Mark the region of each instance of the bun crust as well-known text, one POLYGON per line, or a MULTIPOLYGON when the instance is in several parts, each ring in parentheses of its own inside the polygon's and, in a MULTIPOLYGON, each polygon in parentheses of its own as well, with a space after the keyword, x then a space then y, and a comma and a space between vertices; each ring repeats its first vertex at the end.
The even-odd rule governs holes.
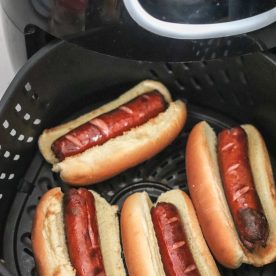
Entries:
MULTIPOLYGON (((231 268, 237 268, 243 263, 252 264, 256 266, 261 266, 275 260, 276 253, 275 238, 275 215, 276 211, 275 204, 275 188, 271 172, 271 168, 266 149, 261 136, 255 138, 247 131, 249 142, 249 158, 252 167, 256 166, 256 158, 261 162, 266 161, 262 164, 266 169, 262 171, 262 176, 258 178, 262 179, 261 187, 256 181, 257 176, 254 176, 255 185, 263 207, 265 215, 268 221, 270 232, 266 248, 260 248, 252 254, 243 245, 240 240, 233 221, 224 193, 219 170, 217 155, 217 140, 216 135, 209 125, 205 122, 199 122, 192 130, 189 136, 186 149, 186 170, 190 194, 202 229, 203 234, 209 246, 216 259, 225 266, 231 268), (254 140, 255 146, 255 150, 252 150, 252 144, 254 140), (265 186, 264 192, 258 192, 265 186), (260 151, 256 155, 256 147, 260 151), (257 146, 257 140, 260 142, 257 146), (263 156, 262 158, 256 156, 263 156)), ((259 174, 261 164, 259 162, 257 170, 259 174)), ((248 129, 252 130, 252 125, 248 129)))
POLYGON ((39 274, 44 276, 61 275, 59 276, 65 275, 72 276, 76 274, 70 262, 66 244, 63 217, 63 205, 62 207, 63 194, 60 188, 53 188, 46 193, 41 199, 36 209, 32 229, 32 246, 35 260, 39 274))
POLYGON ((151 219, 150 210, 153 205, 149 198, 147 192, 141 193, 134 193, 125 200, 121 213, 121 234, 124 253, 125 258, 128 270, 130 276, 165 276, 157 241, 151 219))
POLYGON ((169 92, 161 83, 152 81, 144 81, 125 93, 117 99, 93 111, 67 123, 54 128, 45 130, 39 139, 39 148, 42 154, 47 161, 54 164, 53 171, 59 173, 63 180, 74 185, 83 185, 96 183, 107 179, 150 158, 171 143, 180 132, 185 124, 187 113, 185 104, 181 101, 172 102, 169 92), (51 149, 51 145, 56 139, 85 122, 104 113, 116 108, 122 104, 142 94, 153 90, 156 89, 162 94, 169 105, 166 111, 161 113, 144 124, 108 141, 102 145, 93 147, 82 153, 66 158, 61 163, 56 159, 51 149))
POLYGON ((259 248, 256 254, 251 254, 245 251, 247 256, 251 263, 257 266, 262 266, 266 264, 270 263, 276 260, 276 192, 272 169, 267 149, 264 141, 260 133, 254 126, 250 125, 242 125, 242 127, 245 131, 247 133, 248 141, 249 159, 255 185, 255 187, 259 196, 264 213, 267 219, 269 226, 269 236, 267 242, 267 246, 264 248, 259 248))
MULTIPOLYGON (((65 276, 77 275, 71 264, 67 248, 64 228, 63 199, 63 194, 60 188, 53 188, 43 195, 36 209, 32 230, 32 243, 34 255, 39 275, 48 275, 50 276, 55 275, 65 276)), ((124 276, 126 275, 121 257, 121 252, 118 217, 117 216, 117 206, 109 206, 108 202, 95 192, 91 191, 94 195, 96 208, 101 248, 105 270, 107 276, 124 276)))
MULTIPOLYGON (((165 275, 157 241, 154 230, 153 224, 151 219, 150 210, 153 205, 146 192, 142 193, 135 193, 127 198, 123 206, 121 216, 121 228, 122 240, 126 262, 128 267, 129 275, 134 276, 139 275, 152 276, 165 275)), ((179 190, 173 190, 162 194, 158 199, 158 202, 168 202, 173 204, 178 210, 181 218, 181 222, 185 230, 186 236, 196 264, 201 276, 213 276, 220 275, 212 256, 205 242, 191 201, 185 193, 179 190)))

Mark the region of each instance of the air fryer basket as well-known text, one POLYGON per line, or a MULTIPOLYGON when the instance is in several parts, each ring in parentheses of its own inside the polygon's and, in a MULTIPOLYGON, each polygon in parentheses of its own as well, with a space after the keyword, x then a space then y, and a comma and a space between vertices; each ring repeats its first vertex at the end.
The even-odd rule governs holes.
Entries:
MULTIPOLYGON (((178 187, 188 192, 186 185, 185 164, 185 146, 188 132, 197 121, 206 120, 217 130, 242 123, 252 123, 260 129, 267 143, 275 170, 273 156, 276 157, 276 149, 274 143, 276 136, 276 82, 276 59, 271 55, 258 54, 205 62, 187 63, 156 63, 125 60, 94 53, 64 42, 56 42, 39 51, 24 67, 15 78, 0 103, 0 126, 1 130, 0 143, 0 232, 1 238, 5 227, 4 237, 0 244, 1 256, 9 270, 15 275, 36 275, 31 243, 31 228, 34 211, 40 197, 53 186, 61 186, 64 190, 69 187, 60 180, 58 176, 51 172, 51 166, 44 161, 37 148, 37 138, 44 128, 53 126, 112 99, 141 80, 148 79, 160 80, 168 87, 174 98, 181 98, 186 102, 189 111, 187 124, 177 139, 169 146, 155 157, 105 182, 90 187, 98 192, 110 202, 121 205, 126 196, 136 191, 146 190, 154 200, 161 192, 178 187)), ((255 268, 246 264, 236 270, 230 270, 219 266, 222 275, 275 275, 276 262, 261 268, 255 268)))

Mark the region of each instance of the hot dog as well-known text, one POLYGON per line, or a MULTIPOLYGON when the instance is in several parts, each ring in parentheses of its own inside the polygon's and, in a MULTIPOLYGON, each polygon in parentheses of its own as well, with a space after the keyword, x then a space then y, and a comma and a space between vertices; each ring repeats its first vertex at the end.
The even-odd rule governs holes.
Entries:
POLYGON ((55 141, 52 145, 52 150, 60 161, 64 160, 65 157, 75 155, 82 152, 91 147, 102 144, 110 139, 123 134, 126 131, 145 123, 150 119, 155 117, 161 112, 165 111, 166 105, 164 98, 158 91, 152 91, 137 97, 133 100, 107 113, 101 115, 78 127, 55 141))
POLYGON ((150 158, 171 143, 184 126, 186 119, 186 105, 180 100, 173 102, 169 92, 161 83, 153 81, 144 81, 125 93, 117 99, 76 119, 64 124, 50 129, 46 129, 39 138, 39 148, 45 159, 53 165, 53 171, 59 173, 63 180, 74 185, 81 185, 97 183, 113 176, 150 158))
POLYGON ((179 190, 172 190, 161 195, 155 207, 146 193, 135 193, 128 197, 124 203, 121 213, 121 231, 123 248, 127 267, 130 276, 142 275, 159 276, 165 275, 169 276, 173 275, 177 276, 186 275, 220 275, 214 261, 205 242, 201 231, 190 199, 185 193, 179 190))
POLYGON ((239 127, 224 130, 219 133, 217 138, 215 133, 206 122, 199 122, 192 130, 188 138, 186 150, 186 170, 189 190, 205 238, 215 258, 223 265, 230 268, 237 268, 244 262, 258 267, 272 262, 276 259, 276 225, 275 221, 276 205, 276 198, 275 186, 268 154, 265 144, 258 130, 251 125, 243 125, 239 127))
POLYGON ((111 206, 101 197, 96 193, 82 188, 77 190, 71 189, 63 195, 60 188, 53 188, 43 195, 36 209, 32 230, 32 242, 34 257, 39 275, 66 275, 87 276, 96 275, 100 276, 109 275, 126 275, 121 257, 121 251, 119 235, 119 228, 117 214, 117 207, 111 206))

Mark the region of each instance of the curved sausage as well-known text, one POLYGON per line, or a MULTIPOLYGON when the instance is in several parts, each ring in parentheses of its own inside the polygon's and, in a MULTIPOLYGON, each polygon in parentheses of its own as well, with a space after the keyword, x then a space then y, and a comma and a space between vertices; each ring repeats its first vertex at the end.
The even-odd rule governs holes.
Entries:
POLYGON ((175 206, 169 203, 157 203, 156 207, 151 208, 151 214, 155 232, 158 241, 159 249, 166 276, 182 276, 186 275, 193 276, 198 276, 200 275, 198 271, 188 245, 185 233, 182 227, 179 214, 175 206))
POLYGON ((105 276, 105 273, 102 256, 100 248, 100 244, 97 221, 94 197, 92 193, 85 189, 81 188, 82 189, 70 189, 64 196, 64 218, 66 238, 70 260, 73 266, 76 270, 76 276, 105 276))
POLYGON ((145 123, 151 118, 155 117, 166 109, 166 104, 162 95, 157 91, 152 91, 139 96, 114 110, 99 116, 69 132, 55 141, 52 145, 52 149, 58 159, 61 161, 65 158, 82 152, 91 147, 105 143, 108 140, 117 136, 121 135, 132 128, 139 126, 145 123))
POLYGON ((248 250, 252 250, 259 245, 265 247, 269 232, 268 228, 268 224, 263 212, 258 195, 254 186, 253 178, 248 157, 248 152, 247 137, 245 131, 240 127, 239 127, 221 131, 218 136, 218 156, 221 175, 224 187, 225 194, 238 232, 241 240, 248 250))

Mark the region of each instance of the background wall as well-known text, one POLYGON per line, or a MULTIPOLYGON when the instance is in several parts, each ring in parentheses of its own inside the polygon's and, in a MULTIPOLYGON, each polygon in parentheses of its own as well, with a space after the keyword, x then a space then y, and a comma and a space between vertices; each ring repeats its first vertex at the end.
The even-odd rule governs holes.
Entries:
POLYGON ((15 74, 14 70, 12 68, 5 42, 3 28, 2 20, 3 15, 2 14, 3 12, 0 4, 0 99, 10 83, 13 78, 15 74))

